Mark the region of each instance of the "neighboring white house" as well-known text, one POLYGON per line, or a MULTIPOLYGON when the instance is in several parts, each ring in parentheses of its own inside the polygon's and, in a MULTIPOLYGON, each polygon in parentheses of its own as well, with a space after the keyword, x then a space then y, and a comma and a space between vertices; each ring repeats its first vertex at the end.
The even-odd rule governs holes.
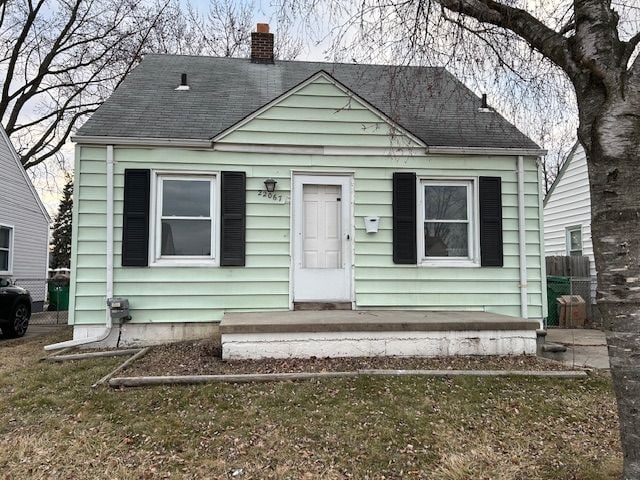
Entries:
POLYGON ((13 279, 30 291, 32 295, 34 312, 42 310, 46 294, 46 283, 48 260, 48 239, 50 218, 46 210, 21 164, 19 157, 12 145, 4 129, 0 125, 0 277, 13 279))
POLYGON ((583 255, 589 257, 590 263, 592 304, 595 304, 596 282, 596 273, 591 234, 591 205, 588 174, 585 151, 577 142, 563 164, 544 201, 544 239, 546 256, 558 256, 583 255))

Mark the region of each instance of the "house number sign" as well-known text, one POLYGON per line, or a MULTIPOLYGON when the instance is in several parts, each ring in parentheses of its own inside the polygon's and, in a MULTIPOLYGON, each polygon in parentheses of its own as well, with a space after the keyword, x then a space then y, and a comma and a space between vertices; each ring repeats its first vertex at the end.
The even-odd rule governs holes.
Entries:
POLYGON ((289 202, 289 196, 276 192, 268 192, 265 190, 258 191, 258 196, 265 199, 265 200, 280 204, 284 204, 289 202))

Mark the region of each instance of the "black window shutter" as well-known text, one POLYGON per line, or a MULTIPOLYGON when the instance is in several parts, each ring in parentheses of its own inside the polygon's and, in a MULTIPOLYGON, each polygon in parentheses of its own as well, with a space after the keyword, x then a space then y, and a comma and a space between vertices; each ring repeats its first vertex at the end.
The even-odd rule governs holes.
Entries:
POLYGON ((148 266, 149 225, 150 170, 144 169, 125 169, 124 188, 123 223, 122 246, 122 266, 148 266))
POLYGON ((393 262, 396 264, 416 264, 417 262, 416 200, 416 174, 411 172, 395 172, 393 175, 393 262))
POLYGON ((246 177, 245 172, 222 172, 221 183, 221 260, 220 264, 223 266, 245 266, 245 237, 246 215, 246 177))
POLYGON ((503 266, 503 241, 502 218, 501 177, 479 177, 479 186, 480 236, 481 266, 503 266))

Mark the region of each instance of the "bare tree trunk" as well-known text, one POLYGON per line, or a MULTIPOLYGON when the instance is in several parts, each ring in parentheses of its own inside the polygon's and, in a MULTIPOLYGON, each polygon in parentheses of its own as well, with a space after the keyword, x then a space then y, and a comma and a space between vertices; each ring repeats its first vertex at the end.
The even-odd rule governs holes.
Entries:
POLYGON ((607 338, 614 388, 618 403, 624 461, 623 479, 640 479, 640 211, 640 88, 627 85, 616 96, 598 87, 583 95, 579 135, 587 156, 591 190, 592 210, 592 234, 598 278, 598 306, 602 314, 607 338))

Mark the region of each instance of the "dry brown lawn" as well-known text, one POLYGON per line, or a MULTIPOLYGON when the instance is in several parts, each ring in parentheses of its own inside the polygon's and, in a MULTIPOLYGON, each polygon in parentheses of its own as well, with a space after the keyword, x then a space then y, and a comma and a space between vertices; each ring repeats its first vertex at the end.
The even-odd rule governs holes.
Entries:
POLYGON ((505 378, 458 378, 454 380, 409 377, 341 379, 287 383, 161 387, 122 390, 90 389, 90 385, 124 359, 120 358, 53 364, 38 361, 43 355, 42 346, 60 338, 40 337, 20 342, 0 343, 0 477, 12 479, 86 479, 192 478, 365 479, 418 478, 438 480, 500 479, 607 479, 619 476, 621 460, 615 404, 609 377, 595 374, 584 380, 505 378))

